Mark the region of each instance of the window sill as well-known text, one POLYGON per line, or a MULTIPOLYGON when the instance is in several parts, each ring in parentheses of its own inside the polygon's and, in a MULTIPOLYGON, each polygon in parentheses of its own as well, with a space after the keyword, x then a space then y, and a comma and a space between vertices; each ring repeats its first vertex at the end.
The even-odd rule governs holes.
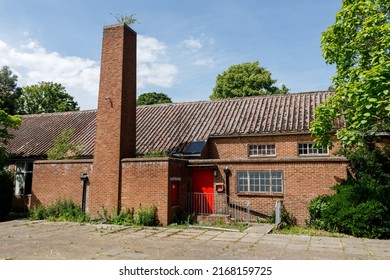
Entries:
POLYGON ((247 157, 252 158, 275 158, 278 156, 274 155, 250 155, 247 157))
POLYGON ((242 197, 284 197, 284 193, 263 193, 245 192, 244 192, 237 193, 237 196, 242 197))
POLYGON ((331 155, 327 154, 302 154, 298 155, 298 157, 328 157, 331 155))

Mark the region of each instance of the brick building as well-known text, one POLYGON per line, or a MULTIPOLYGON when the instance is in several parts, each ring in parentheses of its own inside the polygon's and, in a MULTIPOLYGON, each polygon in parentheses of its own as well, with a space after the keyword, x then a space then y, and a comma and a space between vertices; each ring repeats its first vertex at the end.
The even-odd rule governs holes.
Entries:
POLYGON ((7 148, 12 157, 11 164, 16 173, 15 204, 26 208, 42 203, 49 204, 58 199, 70 199, 80 204, 93 216, 105 209, 119 209, 153 205, 157 207, 158 218, 162 225, 172 222, 175 216, 183 212, 194 212, 205 215, 229 215, 237 218, 247 214, 247 209, 252 218, 271 214, 277 201, 283 201, 286 209, 294 215, 302 225, 308 217, 307 206, 311 200, 321 194, 333 192, 330 187, 347 176, 347 159, 334 155, 334 150, 314 148, 308 127, 314 116, 314 108, 332 93, 327 91, 305 93, 157 105, 136 107, 136 33, 123 24, 104 27, 98 110, 32 115, 23 116, 23 121, 7 148), (74 129, 71 142, 76 143, 82 148, 81 159, 49 161, 45 157, 55 138, 65 129, 74 129))

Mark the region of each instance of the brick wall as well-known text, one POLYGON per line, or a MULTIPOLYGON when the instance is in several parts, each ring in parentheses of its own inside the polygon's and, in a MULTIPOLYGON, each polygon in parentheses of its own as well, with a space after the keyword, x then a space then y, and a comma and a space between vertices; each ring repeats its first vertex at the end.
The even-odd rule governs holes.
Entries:
MULTIPOLYGON (((72 199, 74 203, 81 205, 82 199, 82 189, 83 185, 80 177, 84 172, 91 176, 93 171, 92 160, 67 160, 55 161, 43 160, 34 162, 33 173, 33 183, 31 199, 32 206, 41 204, 48 205, 53 203, 59 199, 72 199)), ((89 196, 89 186, 87 189, 87 200, 89 196)))
POLYGON ((172 222, 175 215, 185 208, 186 198, 186 191, 188 184, 187 170, 185 169, 186 161, 177 159, 167 158, 138 158, 136 159, 126 159, 122 160, 122 182, 121 203, 122 209, 128 208, 137 211, 139 206, 145 207, 152 206, 157 206, 157 213, 159 221, 162 225, 166 225, 172 222), (179 191, 179 205, 171 205, 170 180, 180 178, 179 191))
POLYGON ((306 159, 299 161, 285 161, 285 160, 270 162, 259 161, 235 162, 228 164, 218 164, 218 173, 222 175, 217 177, 218 182, 226 183, 223 169, 227 167, 232 171, 229 177, 230 189, 230 196, 244 200, 250 200, 251 210, 257 215, 271 215, 274 209, 275 204, 278 200, 282 200, 287 210, 293 214, 297 219, 299 224, 304 225, 308 215, 307 207, 312 199, 321 194, 330 194, 334 192, 330 189, 341 179, 346 178, 347 174, 346 169, 346 161, 339 159, 321 161, 306 159), (274 170, 281 170, 283 173, 283 182, 284 192, 282 195, 278 194, 274 195, 254 194, 239 194, 237 190, 237 179, 236 175, 237 171, 244 171, 247 170, 259 171, 274 170))
MULTIPOLYGON (((313 138, 308 134, 302 134, 300 135, 280 135, 264 136, 222 137, 210 138, 208 144, 209 158, 218 159, 243 158, 248 158, 248 144, 275 144, 276 148, 276 157, 298 157, 298 143, 313 142, 313 138)), ((331 149, 329 154, 332 155, 338 150, 338 146, 336 142, 332 150, 331 149)))
POLYGON ((250 200, 251 208, 256 215, 271 215, 274 209, 275 204, 278 200, 282 200, 287 210, 295 216, 300 224, 305 224, 305 220, 308 219, 308 214, 307 207, 312 199, 321 194, 332 194, 331 187, 335 185, 342 179, 347 178, 347 162, 345 158, 335 156, 334 154, 338 148, 337 144, 327 155, 315 156, 317 155, 305 156, 298 156, 298 143, 310 142, 314 141, 309 134, 302 134, 300 135, 291 135, 240 137, 211 138, 208 143, 210 160, 194 160, 190 163, 215 163, 217 166, 217 173, 215 179, 216 183, 226 183, 224 170, 227 166, 231 171, 229 178, 230 188, 230 196, 239 198, 245 200, 250 200), (252 171, 256 171, 279 170, 283 172, 283 181, 284 193, 275 195, 253 194, 238 194, 236 172, 239 171, 252 171), (276 148, 276 155, 271 157, 266 156, 248 157, 248 144, 275 144, 276 148))

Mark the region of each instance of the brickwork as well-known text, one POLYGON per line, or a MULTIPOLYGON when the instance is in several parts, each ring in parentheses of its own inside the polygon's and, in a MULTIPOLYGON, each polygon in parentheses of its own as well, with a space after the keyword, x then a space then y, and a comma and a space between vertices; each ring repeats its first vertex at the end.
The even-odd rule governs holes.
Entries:
MULTIPOLYGON (((82 201, 82 189, 83 185, 80 176, 84 173, 91 175, 93 174, 92 160, 72 160, 50 161, 42 160, 34 162, 33 185, 31 199, 32 206, 41 204, 48 205, 53 203, 59 199, 72 199, 74 203, 81 205, 82 201)), ((90 189, 88 185, 87 192, 87 200, 90 195, 90 189)))
POLYGON ((264 215, 271 215, 277 201, 282 200, 287 210, 293 214, 297 219, 299 224, 303 225, 308 218, 308 214, 307 207, 312 199, 321 194, 330 194, 334 192, 330 188, 335 185, 342 179, 347 178, 347 162, 345 158, 334 156, 338 148, 337 144, 327 155, 298 156, 298 143, 312 142, 314 140, 307 134, 301 134, 299 135, 261 136, 245 137, 222 137, 209 139, 208 146, 210 159, 206 160, 194 160, 190 163, 216 163, 217 169, 215 183, 222 183, 226 184, 226 178, 224 170, 227 166, 231 171, 229 178, 229 196, 245 200, 250 200, 251 206, 252 214, 261 216, 264 215), (268 170, 283 171, 283 184, 284 190, 283 194, 270 194, 238 193, 237 188, 237 171, 266 171, 268 170), (275 144, 276 148, 276 155, 272 156, 264 156, 248 157, 248 144, 275 144))
MULTIPOLYGON (((307 207, 312 199, 321 194, 330 194, 334 192, 330 189, 341 179, 346 178, 346 162, 335 159, 335 161, 317 161, 305 160, 293 162, 284 161, 268 163, 264 162, 246 162, 229 164, 228 167, 231 171, 229 178, 230 188, 230 196, 239 198, 245 200, 250 200, 251 209, 255 215, 271 215, 277 201, 282 200, 287 210, 296 217, 299 224, 304 225, 308 217, 307 207), (279 170, 283 172, 283 180, 284 194, 269 195, 248 193, 240 194, 237 190, 237 181, 236 172, 244 170, 258 171, 275 170, 279 170)), ((223 169, 226 169, 226 164, 218 165, 218 172, 224 175, 223 169)), ((226 184, 225 176, 221 176, 218 181, 226 184)))
MULTIPOLYGON (((302 134, 298 135, 275 135, 269 136, 233 137, 210 138, 208 144, 209 158, 217 159, 248 158, 248 144, 275 144, 276 148, 276 153, 275 157, 279 158, 288 157, 298 157, 298 143, 313 142, 313 138, 308 134, 302 134)), ((334 155, 338 148, 337 142, 331 151, 329 151, 329 155, 334 155)))
POLYGON ((158 218, 161 224, 166 225, 172 222, 176 213, 177 214, 186 207, 186 199, 188 184, 188 172, 185 167, 187 161, 183 160, 168 158, 140 158, 136 159, 124 159, 122 162, 122 191, 121 196, 123 209, 127 208, 137 210, 139 206, 145 207, 150 206, 156 206, 158 218), (179 205, 171 205, 171 194, 169 190, 170 184, 170 180, 180 180, 178 195, 179 193, 179 205))
POLYGON ((104 28, 100 79, 98 104, 97 123, 94 154, 94 166, 95 174, 91 179, 91 200, 89 201, 90 213, 93 217, 102 208, 120 208, 121 166, 121 159, 135 156, 136 138, 136 111, 135 107, 136 97, 136 33, 124 24, 111 25, 104 28))
POLYGON ((122 191, 121 196, 122 208, 134 209, 135 211, 140 207, 157 206, 157 213, 160 223, 167 224, 168 218, 168 182, 169 178, 168 176, 169 162, 167 158, 160 158, 156 159, 126 159, 122 161, 122 191))

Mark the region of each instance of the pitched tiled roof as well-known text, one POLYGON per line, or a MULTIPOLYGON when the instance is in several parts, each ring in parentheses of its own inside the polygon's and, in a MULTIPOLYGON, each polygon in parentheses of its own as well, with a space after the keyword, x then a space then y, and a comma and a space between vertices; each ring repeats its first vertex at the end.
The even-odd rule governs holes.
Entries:
MULTIPOLYGON (((308 132, 309 126, 314 116, 314 108, 332 93, 328 91, 317 92, 251 97, 210 101, 190 102, 143 106, 137 107, 137 154, 142 154, 153 151, 168 151, 172 153, 179 153, 183 151, 189 142, 196 141, 205 141, 211 136, 247 135, 264 134, 295 133, 308 132)), ((83 144, 83 156, 92 156, 96 125, 96 110, 23 116, 23 122, 19 129, 14 132, 15 137, 9 142, 8 151, 16 157, 43 156, 51 146, 55 137, 66 128, 73 128, 76 132, 71 142, 83 144)))
POLYGON ((10 140, 7 146, 7 151, 11 154, 13 158, 38 157, 45 157, 46 152, 52 147, 54 139, 65 129, 73 129, 74 131, 73 138, 69 141, 73 143, 78 143, 82 145, 82 155, 87 157, 93 154, 94 143, 96 124, 96 110, 89 110, 87 111, 83 111, 56 113, 52 113, 29 115, 22 116, 22 123, 16 131, 11 132, 14 136, 14 138, 10 140))

